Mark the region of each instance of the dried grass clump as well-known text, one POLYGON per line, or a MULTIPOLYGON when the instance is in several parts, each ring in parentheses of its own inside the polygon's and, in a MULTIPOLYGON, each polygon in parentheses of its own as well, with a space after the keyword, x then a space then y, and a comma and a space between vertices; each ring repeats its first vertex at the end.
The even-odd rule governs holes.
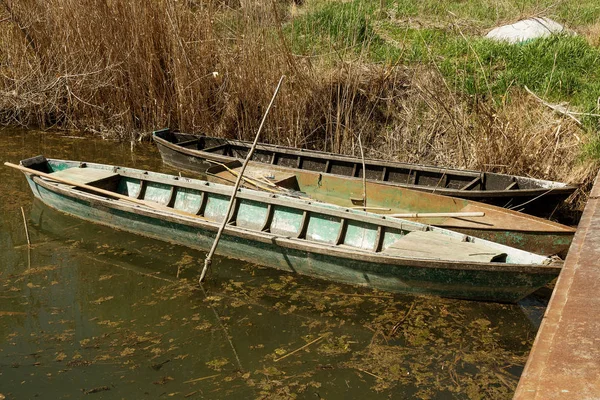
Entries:
POLYGON ((181 3, 162 0, 149 3, 139 0, 124 2, 108 2, 97 0, 24 0, 14 4, 7 2, 14 23, 2 32, 9 62, 0 81, 2 120, 6 123, 108 132, 130 139, 164 125, 188 131, 204 131, 215 135, 248 138, 254 134, 275 83, 283 73, 288 76, 264 135, 264 140, 336 151, 352 148, 357 133, 362 130, 365 143, 375 136, 389 120, 387 113, 397 99, 396 94, 404 86, 402 70, 363 64, 360 59, 327 61, 293 55, 280 27, 286 4, 261 2, 255 3, 241 2, 237 8, 230 8, 224 3, 181 3))
POLYGON ((581 32, 591 45, 595 47, 600 47, 600 21, 585 27, 581 29, 581 32))

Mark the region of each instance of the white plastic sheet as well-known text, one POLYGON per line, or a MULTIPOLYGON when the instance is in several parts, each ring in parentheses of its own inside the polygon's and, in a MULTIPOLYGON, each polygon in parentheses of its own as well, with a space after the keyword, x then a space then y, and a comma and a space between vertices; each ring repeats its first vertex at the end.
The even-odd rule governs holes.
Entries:
POLYGON ((506 25, 495 28, 488 33, 485 37, 499 41, 505 41, 513 44, 520 43, 538 38, 550 36, 556 34, 572 34, 572 32, 566 29, 560 24, 548 18, 529 18, 531 19, 522 20, 510 25, 506 25))

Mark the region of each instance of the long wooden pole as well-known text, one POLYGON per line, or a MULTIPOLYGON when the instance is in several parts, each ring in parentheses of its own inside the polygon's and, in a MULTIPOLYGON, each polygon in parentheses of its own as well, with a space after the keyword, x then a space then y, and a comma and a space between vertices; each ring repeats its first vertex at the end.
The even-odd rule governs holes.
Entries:
POLYGON ((484 217, 486 213, 482 212, 448 212, 444 213, 443 212, 439 213, 405 213, 389 214, 385 214, 386 217, 405 218, 422 218, 445 217, 453 217, 457 218, 466 217, 484 217))
POLYGON ((219 242, 220 238, 229 219, 236 195, 243 177, 244 172, 247 165, 252 156, 257 145, 259 137, 269 112, 276 98, 284 78, 284 76, 282 76, 279 81, 272 98, 266 110, 256 135, 252 146, 249 151, 237 177, 227 209, 212 246, 205 260, 204 265, 199 279, 199 283, 203 282, 219 242))
POLYGON ((366 167, 363 149, 361 138, 361 134, 359 133, 358 137, 358 141, 360 149, 362 164, 362 173, 363 195, 363 206, 367 207, 367 199, 366 178, 366 167))

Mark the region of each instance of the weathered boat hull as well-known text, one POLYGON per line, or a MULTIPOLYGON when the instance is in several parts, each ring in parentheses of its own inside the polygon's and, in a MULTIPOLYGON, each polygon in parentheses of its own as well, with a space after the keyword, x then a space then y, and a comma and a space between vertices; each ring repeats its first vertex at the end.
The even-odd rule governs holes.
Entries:
MULTIPOLYGON (((466 199, 511 209, 537 216, 547 216, 553 213, 559 205, 576 190, 578 186, 537 179, 476 171, 442 168, 413 164, 376 160, 366 160, 367 170, 367 179, 387 185, 466 199)), ((263 144, 257 149, 252 161, 292 169, 340 175, 358 179, 362 176, 362 161, 356 157, 263 144)), ((229 144, 237 149, 231 155, 202 150, 202 145, 187 147, 177 143, 178 137, 166 129, 155 132, 153 136, 164 162, 181 169, 196 172, 202 172, 212 165, 206 159, 225 163, 245 157, 250 144, 244 141, 220 139, 196 135, 176 134, 189 139, 195 138, 202 142, 229 144)))
MULTIPOLYGON (((552 280, 555 274, 509 274, 501 271, 479 270, 466 270, 460 271, 430 268, 426 270, 417 266, 404 265, 393 271, 385 265, 362 260, 341 259, 328 255, 285 246, 285 238, 281 242, 259 241, 225 233, 222 237, 219 246, 218 253, 233 258, 276 268, 282 270, 353 285, 366 286, 392 292, 437 295, 446 297, 504 302, 516 302, 552 280)), ((194 229, 187 225, 104 207, 99 203, 82 201, 58 194, 38 186, 37 190, 39 199, 49 206, 59 211, 91 222, 204 251, 209 249, 216 234, 216 229, 194 229)))
MULTIPOLYGON (((219 253, 238 259, 269 266, 288 271, 344 283, 371 287, 393 292, 428 294, 460 298, 509 302, 517 301, 554 278, 560 270, 559 266, 528 265, 493 263, 463 263, 386 257, 367 252, 360 252, 345 246, 330 246, 311 242, 303 243, 291 237, 251 231, 227 226, 219 246, 219 253)), ((35 196, 47 205, 64 213, 96 223, 165 241, 205 250, 211 246, 219 224, 197 218, 191 218, 137 206, 81 191, 37 177, 27 176, 28 181, 35 196)), ((544 259, 531 254, 532 259, 544 259)))
MULTIPOLYGON (((573 228, 543 219, 487 204, 473 202, 468 200, 410 190, 383 184, 380 182, 366 181, 367 202, 370 207, 387 209, 384 211, 373 211, 382 215, 398 213, 483 212, 485 217, 466 217, 462 218, 450 217, 422 217, 411 220, 422 223, 448 229, 538 254, 566 256, 575 232, 573 228)), ((353 207, 352 198, 362 198, 364 189, 361 181, 343 176, 298 170, 294 174, 294 186, 312 199, 345 207, 353 207)), ((238 160, 224 165, 214 165, 207 169, 207 180, 222 184, 228 177, 230 181, 236 177, 229 171, 240 166, 238 160)), ((251 164, 247 169, 246 173, 251 175, 254 169, 259 170, 256 164, 251 164)), ((270 171, 286 171, 279 167, 269 167, 270 171)))

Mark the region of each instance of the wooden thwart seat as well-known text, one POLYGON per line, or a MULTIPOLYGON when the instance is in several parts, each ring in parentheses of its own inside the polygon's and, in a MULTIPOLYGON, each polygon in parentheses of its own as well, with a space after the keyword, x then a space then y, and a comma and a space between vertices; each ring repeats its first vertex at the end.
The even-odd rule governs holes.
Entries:
POLYGON ((407 234, 387 248, 384 252, 388 254, 398 256, 431 259, 442 259, 452 261, 475 262, 505 262, 507 254, 494 249, 482 244, 461 241, 457 238, 433 231, 414 231, 407 234))
POLYGON ((95 186, 100 183, 112 181, 119 177, 119 174, 107 169, 87 168, 71 168, 51 173, 50 175, 74 182, 80 184, 93 185, 95 186))

